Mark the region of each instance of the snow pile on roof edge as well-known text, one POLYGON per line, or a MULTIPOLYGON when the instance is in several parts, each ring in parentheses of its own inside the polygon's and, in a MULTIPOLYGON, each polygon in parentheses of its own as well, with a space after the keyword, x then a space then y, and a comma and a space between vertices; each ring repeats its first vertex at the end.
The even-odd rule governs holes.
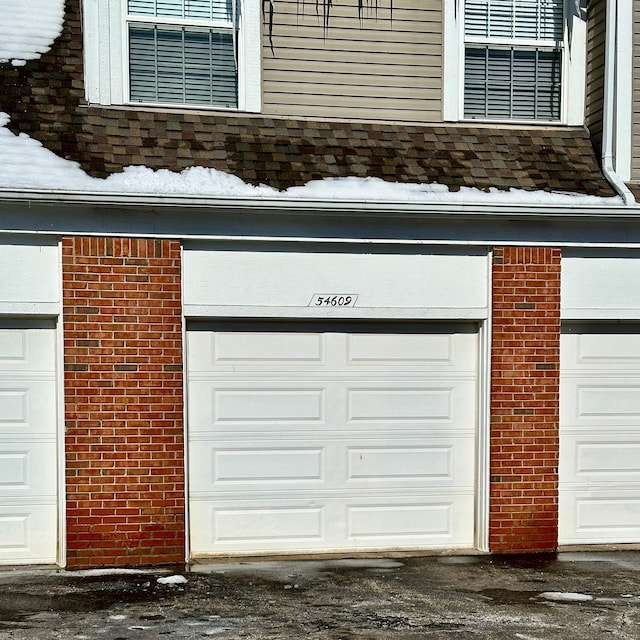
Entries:
POLYGON ((170 195, 259 198, 281 198, 307 200, 354 201, 430 202, 472 204, 617 205, 623 203, 620 197, 603 198, 589 195, 515 189, 504 191, 493 188, 488 192, 462 186, 458 192, 450 192, 447 186, 438 184, 395 183, 372 177, 362 178, 357 177, 327 178, 280 191, 266 185, 254 186, 246 183, 237 176, 214 169, 196 166, 177 173, 165 169, 155 170, 142 166, 127 166, 122 173, 112 174, 104 179, 91 177, 84 172, 78 163, 61 158, 24 133, 15 135, 5 127, 10 119, 6 113, 0 112, 0 189, 45 190, 60 192, 76 191, 144 195, 170 195))

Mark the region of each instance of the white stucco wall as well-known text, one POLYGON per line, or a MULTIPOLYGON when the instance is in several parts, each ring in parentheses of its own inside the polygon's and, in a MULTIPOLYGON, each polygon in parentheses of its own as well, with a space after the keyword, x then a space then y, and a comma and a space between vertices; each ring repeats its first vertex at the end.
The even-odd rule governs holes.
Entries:
POLYGON ((193 317, 228 316, 261 317, 268 316, 289 317, 483 319, 488 315, 488 259, 486 255, 351 253, 272 251, 214 251, 187 248, 184 255, 184 302, 186 315, 193 317), (318 304, 318 297, 330 295, 352 296, 352 304, 344 306, 318 304))
POLYGON ((57 315, 60 311, 60 255, 57 241, 39 238, 24 242, 0 237, 0 314, 25 315, 35 314, 57 315))
POLYGON ((570 256, 562 259, 562 275, 561 306, 563 319, 572 320, 640 320, 640 257, 623 256, 617 257, 596 257, 570 256))

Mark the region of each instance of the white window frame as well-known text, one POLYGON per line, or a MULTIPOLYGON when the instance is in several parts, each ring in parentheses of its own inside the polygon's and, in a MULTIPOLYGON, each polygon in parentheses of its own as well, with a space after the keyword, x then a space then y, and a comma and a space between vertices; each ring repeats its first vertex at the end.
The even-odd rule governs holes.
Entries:
MULTIPOLYGON (((465 31, 464 26, 465 0, 444 0, 444 46, 443 77, 443 117, 445 121, 522 123, 547 124, 582 125, 584 121, 586 54, 586 20, 572 9, 576 4, 570 0, 564 0, 564 30, 560 120, 474 119, 464 117, 464 83, 465 31)), ((496 45, 503 43, 503 39, 495 38, 485 40, 496 45)))
MULTIPOLYGON (((157 106, 169 108, 227 110, 259 113, 261 109, 261 21, 259 0, 237 0, 241 8, 238 36, 238 107, 233 109, 212 105, 186 103, 146 103, 129 101, 127 14, 127 0, 83 0, 84 61, 85 65, 85 95, 89 104, 140 106, 157 106)), ((167 22, 159 17, 154 23, 167 22)), ((171 24, 178 24, 182 21, 176 20, 171 24)))

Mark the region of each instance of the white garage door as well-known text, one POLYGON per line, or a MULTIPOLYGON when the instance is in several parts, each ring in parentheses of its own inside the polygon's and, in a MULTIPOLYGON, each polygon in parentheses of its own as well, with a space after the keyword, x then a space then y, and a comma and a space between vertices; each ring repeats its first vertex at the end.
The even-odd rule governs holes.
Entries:
POLYGON ((559 544, 610 543, 640 543, 640 333, 623 325, 615 327, 575 327, 572 333, 563 333, 561 348, 560 504, 559 544))
POLYGON ((7 328, 5 324, 0 329, 0 564, 55 563, 57 551, 57 479, 55 349, 55 330, 51 328, 7 328))
POLYGON ((192 554, 344 550, 398 548, 472 547, 474 528, 474 443, 475 439, 477 334, 473 331, 406 328, 343 327, 344 331, 305 326, 274 329, 249 324, 238 332, 236 324, 233 330, 193 330, 188 333, 190 534, 192 554))

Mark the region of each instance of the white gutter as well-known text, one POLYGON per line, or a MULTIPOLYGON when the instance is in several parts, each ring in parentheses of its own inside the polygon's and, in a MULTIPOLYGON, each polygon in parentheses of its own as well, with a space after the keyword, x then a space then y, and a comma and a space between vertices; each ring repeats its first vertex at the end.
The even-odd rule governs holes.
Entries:
POLYGON ((213 215, 221 211, 231 212, 288 213, 318 215, 356 214, 389 217, 401 215, 415 216, 448 215, 452 217, 515 218, 525 218, 532 219, 544 217, 556 218, 617 217, 640 217, 640 211, 631 211, 618 197, 585 199, 568 197, 560 201, 536 202, 532 200, 515 198, 511 201, 456 200, 454 196, 446 200, 380 200, 268 197, 221 196, 201 195, 173 195, 103 192, 11 190, 0 188, 0 205, 8 206, 15 204, 32 208, 60 204, 96 209, 161 211, 174 208, 189 209, 200 209, 204 213, 213 215))
MULTIPOLYGON (((617 88, 620 82, 619 61, 622 56, 617 47, 627 40, 618 37, 618 0, 607 0, 606 12, 605 66, 602 147, 602 169, 605 176, 615 190, 623 199, 626 206, 634 206, 636 202, 632 193, 615 170, 614 163, 614 135, 621 124, 617 121, 615 112, 617 103, 616 98, 617 88)), ((626 134, 631 137, 631 129, 626 134)))

